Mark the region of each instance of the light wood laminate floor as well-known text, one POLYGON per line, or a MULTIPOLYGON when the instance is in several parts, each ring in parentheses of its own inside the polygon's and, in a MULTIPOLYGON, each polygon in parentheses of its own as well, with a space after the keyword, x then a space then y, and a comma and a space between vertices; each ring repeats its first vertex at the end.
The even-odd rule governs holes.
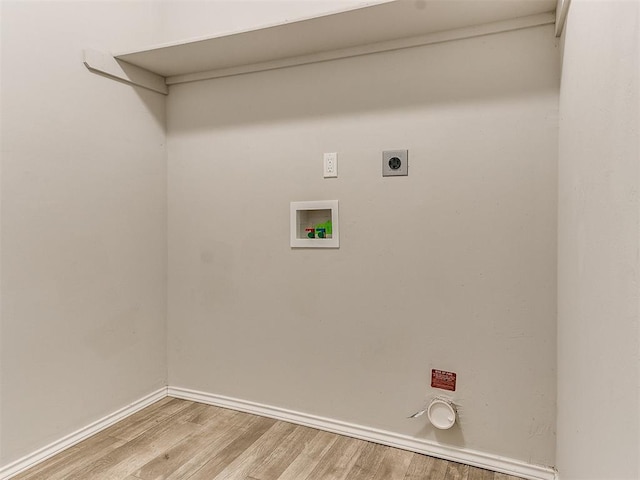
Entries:
POLYGON ((405 451, 284 422, 184 400, 167 397, 21 474, 14 476, 13 480, 222 480, 439 480, 518 480, 513 477, 405 451))

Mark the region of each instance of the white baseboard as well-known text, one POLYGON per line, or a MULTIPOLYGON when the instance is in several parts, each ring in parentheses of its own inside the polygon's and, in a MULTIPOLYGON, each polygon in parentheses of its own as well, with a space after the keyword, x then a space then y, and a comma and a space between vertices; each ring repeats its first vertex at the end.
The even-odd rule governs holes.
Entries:
POLYGON ((364 440, 457 462, 532 480, 557 480, 556 472, 552 468, 528 464, 521 461, 467 449, 441 445, 436 443, 391 432, 280 408, 228 397, 176 387, 164 387, 45 447, 12 463, 0 468, 0 480, 7 480, 108 427, 163 398, 169 396, 222 407, 285 421, 364 440))
POLYGON ((167 396, 167 387, 164 387, 94 422, 89 425, 74 432, 12 463, 0 468, 0 480, 6 480, 34 466, 43 461, 91 436, 125 418, 167 396))
POLYGON ((176 387, 168 387, 168 396, 227 408, 289 422, 364 440, 478 467, 532 480, 556 480, 556 472, 552 468, 528 464, 521 461, 462 448, 445 446, 425 440, 327 418, 321 417, 233 398, 176 387))

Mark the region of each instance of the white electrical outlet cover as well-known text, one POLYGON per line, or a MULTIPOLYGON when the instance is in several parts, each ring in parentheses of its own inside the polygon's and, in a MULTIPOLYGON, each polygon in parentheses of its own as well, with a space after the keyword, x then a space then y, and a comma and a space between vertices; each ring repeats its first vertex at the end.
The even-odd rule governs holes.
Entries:
POLYGON ((323 166, 324 178, 336 177, 338 176, 337 171, 337 152, 331 153, 325 153, 323 159, 323 166))

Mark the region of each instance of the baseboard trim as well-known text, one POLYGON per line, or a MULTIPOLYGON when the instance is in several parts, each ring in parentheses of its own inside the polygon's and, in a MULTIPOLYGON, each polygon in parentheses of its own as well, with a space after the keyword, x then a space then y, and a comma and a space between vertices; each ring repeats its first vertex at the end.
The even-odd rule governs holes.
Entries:
POLYGON ((12 463, 0 468, 0 480, 7 480, 16 475, 40 463, 65 449, 70 447, 127 417, 167 396, 167 387, 163 387, 152 393, 94 422, 89 425, 74 432, 12 463))
POLYGON ((521 461, 476 451, 437 444, 429 441, 363 426, 276 407, 224 396, 177 387, 168 387, 168 396, 213 405, 285 421, 368 441, 432 456, 532 480, 556 480, 556 473, 552 468, 541 466, 531 465, 521 461))
POLYGON ((12 463, 0 468, 0 480, 7 480, 108 427, 167 396, 208 404, 289 422, 364 440, 499 472, 532 480, 557 480, 557 475, 554 469, 548 467, 533 465, 517 460, 467 449, 445 446, 432 442, 391 432, 272 406, 224 396, 177 387, 164 387, 60 439, 12 463))

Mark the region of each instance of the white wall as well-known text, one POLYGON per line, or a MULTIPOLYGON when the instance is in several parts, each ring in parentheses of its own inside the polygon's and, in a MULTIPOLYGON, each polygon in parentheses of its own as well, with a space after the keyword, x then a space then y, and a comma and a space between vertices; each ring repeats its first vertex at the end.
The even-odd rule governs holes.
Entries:
POLYGON ((164 97, 157 94, 133 88, 93 74, 82 65, 82 49, 116 50, 159 40, 160 12, 152 2, 2 2, 2 185, 2 273, 1 376, 2 392, 0 465, 7 464, 167 384, 166 379, 165 330, 166 266, 166 165, 164 97))
MULTIPOLYGON (((558 67, 551 26, 494 36, 353 59, 172 87, 169 142, 170 384, 262 402, 545 465, 554 465, 556 184, 558 67), (337 197, 341 201, 342 247, 336 251, 291 250, 288 246, 288 201, 337 197), (461 406, 461 428, 435 433, 424 420, 405 419, 434 391, 427 386, 431 367, 457 371, 460 381, 454 398, 461 406), (410 177, 391 179, 380 178, 380 150, 388 148, 410 148, 410 177), (340 178, 322 180, 320 157, 323 151, 340 152, 340 178)), ((166 162, 163 97, 90 74, 81 64, 82 48, 115 51, 332 10, 337 2, 282 2, 281 8, 213 2, 2 2, 2 227, 1 464, 6 464, 166 384, 165 333, 166 283, 166 162)))
POLYGON ((557 465, 561 479, 640 479, 640 313, 638 299, 638 286, 640 279, 639 239, 640 185, 640 3, 633 1, 600 2, 572 0, 565 34, 565 48, 560 101, 559 236, 558 401, 558 444, 557 465))
POLYGON ((559 64, 553 29, 549 26, 432 46, 172 87, 168 102, 169 196, 169 384, 329 417, 538 464, 554 465, 555 442, 556 190, 559 64), (340 199, 341 245, 339 250, 291 250, 288 243, 290 200, 340 199), (434 391, 428 386, 431 367, 457 372, 461 427, 436 433, 425 418, 406 420, 434 391), (409 177, 381 178, 381 150, 409 148, 409 177), (322 152, 339 152, 339 179, 322 179, 322 152))
POLYGON ((171 42, 200 37, 207 37, 246 30, 348 9, 370 4, 381 3, 389 0, 207 0, 162 0, 159 4, 161 19, 161 34, 164 42, 171 42))

